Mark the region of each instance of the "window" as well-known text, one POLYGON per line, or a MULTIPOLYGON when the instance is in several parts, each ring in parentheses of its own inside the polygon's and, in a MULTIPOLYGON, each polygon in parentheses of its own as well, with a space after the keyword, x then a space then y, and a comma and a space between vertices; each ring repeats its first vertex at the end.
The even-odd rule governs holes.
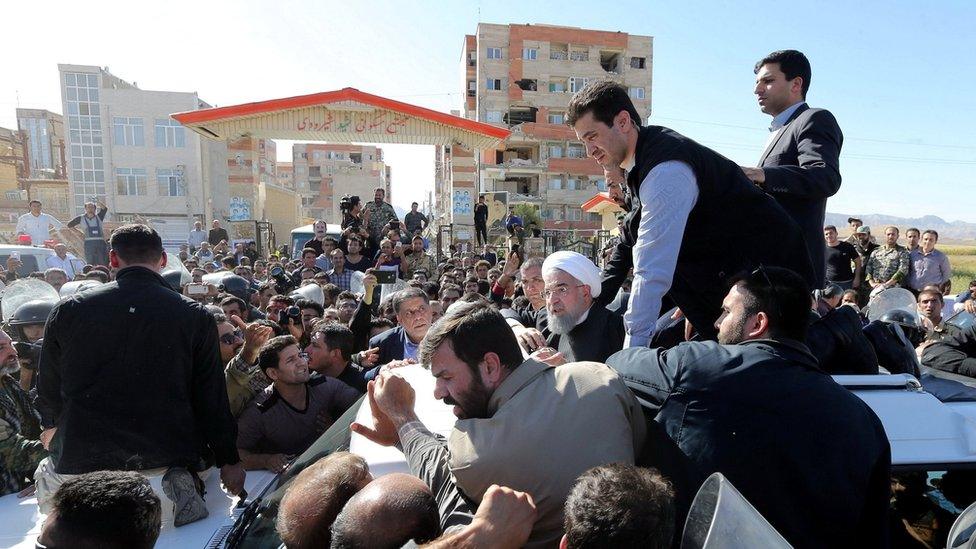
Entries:
POLYGON ((156 178, 158 186, 158 192, 159 196, 185 196, 185 189, 181 182, 181 178, 177 169, 156 169, 156 178))
POLYGON ((551 80, 549 84, 549 91, 553 93, 563 93, 567 91, 567 82, 564 78, 563 80, 551 80))
POLYGON ((551 124, 565 124, 565 113, 559 112, 550 112, 548 116, 548 122, 551 124))
POLYGON ((467 95, 473 97, 476 95, 476 81, 472 80, 468 81, 467 95))
POLYGON ((569 80, 569 84, 570 92, 575 93, 579 91, 585 87, 588 83, 589 79, 585 77, 571 77, 569 80))
POLYGON ((522 60, 537 60, 538 52, 538 48, 523 48, 522 53, 522 60))
POLYGON ((570 59, 574 61, 588 61, 589 57, 589 53, 588 49, 580 48, 573 48, 570 52, 570 59))
POLYGON ((132 117, 113 117, 114 143, 119 146, 144 146, 144 126, 142 118, 132 117))
POLYGON ((563 189, 563 183, 561 178, 551 178, 548 182, 548 188, 552 190, 559 190, 563 189))
POLYGON ((645 95, 645 91, 643 87, 629 87, 629 96, 634 99, 644 99, 645 95))
POLYGON ((599 191, 607 191, 607 186, 605 178, 597 178, 595 179, 591 179, 591 183, 594 183, 599 191))
POLYGON ((580 221, 582 218, 582 210, 578 208, 567 208, 566 213, 566 220, 571 221, 580 221))
POLYGON ((568 60, 568 48, 566 44, 550 44, 550 60, 568 60))
POLYGON ((486 81, 486 86, 488 90, 502 90, 502 79, 496 78, 488 78, 486 81))
POLYGON ((140 196, 145 196, 147 193, 147 175, 145 169, 129 168, 116 168, 117 194, 121 195, 140 196))
MULTIPOLYGON (((560 145, 549 145, 549 158, 559 158, 563 157, 563 147, 560 145)), ((551 118, 550 121, 551 123, 551 118)))
POLYGON ((502 123, 502 112, 495 110, 491 110, 486 112, 486 121, 492 123, 502 123))
POLYGON ((589 222, 593 222, 598 223, 602 221, 602 215, 597 213, 594 213, 590 212, 592 213, 587 213, 585 219, 589 222))
POLYGON ((185 147, 185 128, 179 123, 171 119, 155 119, 155 146, 162 148, 181 148, 185 147))
POLYGON ((644 69, 646 61, 644 57, 632 57, 630 61, 630 67, 636 69, 644 69))
POLYGON ((566 190, 580 190, 581 186, 580 184, 580 180, 575 178, 569 178, 566 183, 566 190))
POLYGON ((9 191, 5 191, 5 198, 8 200, 22 200, 21 191, 17 190, 11 190, 9 191))
POLYGON ((553 207, 548 209, 548 218, 555 221, 559 221, 563 219, 563 207, 553 207))
POLYGON ((585 158, 586 154, 585 147, 579 144, 570 144, 567 151, 567 156, 571 158, 585 158))
POLYGON ((501 48, 489 47, 487 50, 487 59, 502 59, 502 52, 501 48))

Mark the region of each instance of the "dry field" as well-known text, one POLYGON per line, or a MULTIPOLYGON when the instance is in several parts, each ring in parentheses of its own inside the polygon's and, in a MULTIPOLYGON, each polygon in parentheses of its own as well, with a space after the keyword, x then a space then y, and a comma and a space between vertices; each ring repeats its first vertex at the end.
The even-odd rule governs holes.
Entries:
POLYGON ((950 264, 952 271, 952 293, 958 293, 967 289, 969 282, 976 279, 976 245, 954 245, 950 244, 937 247, 949 256, 950 264))

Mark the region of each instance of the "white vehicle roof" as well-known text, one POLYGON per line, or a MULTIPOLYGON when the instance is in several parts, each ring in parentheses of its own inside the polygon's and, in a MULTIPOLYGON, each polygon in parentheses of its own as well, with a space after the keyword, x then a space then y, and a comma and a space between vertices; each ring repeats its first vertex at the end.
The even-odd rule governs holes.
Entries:
MULTIPOLYGON (((300 233, 298 234, 310 233, 314 233, 313 224, 308 224, 291 230, 290 233, 293 234, 300 233)), ((341 226, 336 224, 327 224, 326 232, 327 234, 336 235, 343 233, 341 226)))

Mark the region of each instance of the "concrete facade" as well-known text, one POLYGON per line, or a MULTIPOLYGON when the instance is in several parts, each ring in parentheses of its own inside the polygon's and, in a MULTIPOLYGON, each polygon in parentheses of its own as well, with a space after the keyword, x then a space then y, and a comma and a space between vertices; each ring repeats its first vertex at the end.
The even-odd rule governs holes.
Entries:
POLYGON ((363 202, 372 200, 375 189, 381 187, 386 190, 387 202, 391 200, 390 183, 391 169, 384 163, 382 149, 374 146, 309 143, 296 143, 293 147, 293 178, 295 191, 301 196, 302 216, 309 222, 316 219, 322 219, 331 224, 340 224, 342 219, 339 209, 341 198, 346 195, 358 195, 363 202))
POLYGON ((215 215, 225 218, 230 206, 222 201, 226 194, 219 187, 226 187, 226 144, 217 142, 205 141, 169 117, 173 113, 210 107, 193 92, 145 91, 97 66, 59 65, 63 108, 67 122, 66 151, 70 192, 69 207, 74 214, 82 213, 85 199, 96 197, 104 201, 114 222, 142 221, 152 223, 170 246, 184 240, 195 217, 208 221, 215 215))
MULTIPOLYGON (((464 117, 509 128, 514 134, 497 150, 474 151, 462 160, 455 149, 452 164, 452 187, 455 197, 458 190, 508 191, 510 204, 532 204, 539 207, 546 228, 597 229, 601 227, 600 215, 582 212, 580 205, 606 186, 602 170, 593 160, 586 157, 585 149, 565 122, 566 107, 573 94, 591 81, 612 80, 626 86, 643 122, 651 113, 653 37, 614 32, 544 25, 503 25, 482 23, 478 25, 476 34, 465 36, 461 56, 464 92, 464 117)), ((463 215, 454 215, 454 222, 473 222, 463 215)))

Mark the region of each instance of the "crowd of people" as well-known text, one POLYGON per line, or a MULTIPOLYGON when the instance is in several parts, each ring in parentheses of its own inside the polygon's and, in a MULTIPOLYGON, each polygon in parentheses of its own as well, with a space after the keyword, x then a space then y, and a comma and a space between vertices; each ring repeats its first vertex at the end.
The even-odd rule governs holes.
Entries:
MULTIPOLYGON (((607 175, 610 197, 627 211, 602 267, 575 251, 528 257, 520 218, 509 215, 507 247, 478 226, 479 252, 432 253, 426 218, 413 207, 402 223, 379 188, 371 202, 342 198, 342 234, 330 237, 322 220, 293 259, 232 241, 217 219, 207 233, 199 221, 177 254, 187 272, 170 268, 159 235, 147 225, 124 225, 113 232, 105 263, 38 273, 52 285, 85 277, 103 283, 36 312, 26 308, 0 337, 0 491, 35 496, 48 517, 38 543, 60 546, 67 540, 103 547, 152 547, 163 524, 185 525, 207 516, 201 476, 215 467, 227 492, 242 495, 248 469, 284 472, 326 431, 343 429, 403 452, 410 473, 373 476, 363 456, 335 451, 294 474, 276 510, 269 508, 281 540, 288 548, 436 546, 675 547, 696 490, 711 473, 723 473, 793 547, 877 547, 919 538, 918 524, 889 518, 893 487, 908 480, 892 475, 890 446, 881 422, 869 406, 829 376, 844 373, 919 373, 896 335, 907 335, 923 365, 976 377, 976 332, 946 322, 945 308, 975 311, 976 281, 950 305, 945 302, 950 272, 935 231, 907 230, 908 246, 900 246, 898 228, 888 227, 880 247, 856 218, 848 242, 823 221, 825 199, 839 188, 840 129, 829 112, 805 106, 811 70, 800 52, 773 52, 755 66, 760 107, 774 118, 771 139, 759 167, 741 167, 668 128, 642 126, 625 88, 608 81, 590 84, 572 98, 567 120, 607 175), (921 323, 894 317, 868 322, 861 308, 872 295, 899 286, 914 292, 921 323), (457 420, 448 437, 437 435, 416 415, 421 398, 448 404, 457 420), (399 373, 416 363, 429 370, 435 390, 422 395, 399 373), (335 424, 361 402, 371 421, 335 424), (153 492, 144 478, 162 476, 162 495, 153 492)), ((105 211, 92 207, 86 222, 99 225, 105 211)), ((475 216, 484 225, 483 199, 475 216)))

